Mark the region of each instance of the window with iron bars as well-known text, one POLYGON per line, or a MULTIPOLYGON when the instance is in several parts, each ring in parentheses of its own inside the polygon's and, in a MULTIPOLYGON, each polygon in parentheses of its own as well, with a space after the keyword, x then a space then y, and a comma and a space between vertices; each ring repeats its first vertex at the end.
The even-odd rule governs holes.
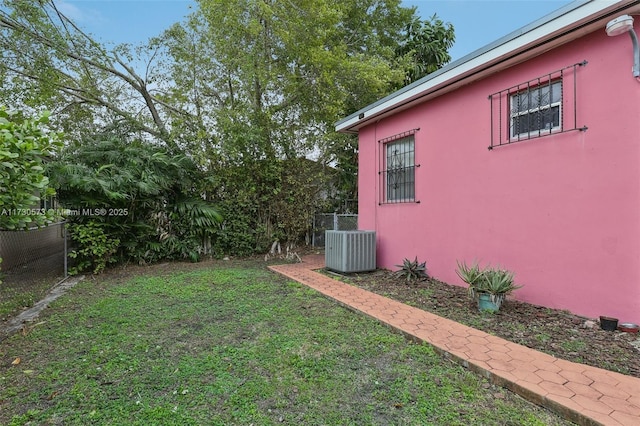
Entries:
POLYGON ((520 92, 510 96, 510 136, 512 139, 541 134, 541 132, 553 132, 561 129, 562 106, 562 81, 558 80, 535 87, 528 88, 520 92))
POLYGON ((489 149, 531 139, 574 130, 587 131, 587 126, 577 127, 577 69, 586 66, 587 61, 583 61, 529 81, 504 89, 489 96, 491 107, 491 142, 489 149))
POLYGON ((415 169, 420 166, 415 164, 415 139, 414 135, 418 128, 413 130, 381 140, 380 141, 382 148, 380 176, 380 186, 381 190, 380 199, 380 204, 393 203, 411 203, 416 202, 415 195, 415 169))

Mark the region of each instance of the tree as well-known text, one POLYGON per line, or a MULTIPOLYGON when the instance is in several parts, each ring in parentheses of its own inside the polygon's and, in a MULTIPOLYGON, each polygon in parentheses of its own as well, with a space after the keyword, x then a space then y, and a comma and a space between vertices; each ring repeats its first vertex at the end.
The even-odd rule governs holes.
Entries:
POLYGON ((403 84, 407 85, 441 68, 451 60, 448 50, 452 47, 455 40, 454 28, 450 23, 446 24, 434 14, 429 20, 422 20, 415 18, 406 25, 404 39, 398 46, 396 54, 404 63, 406 74, 403 84))
MULTIPOLYGON (((345 138, 333 135, 333 122, 339 117, 388 93, 390 87, 400 84, 404 78, 403 70, 395 61, 395 46, 401 41, 403 29, 412 18, 414 10, 401 7, 399 1, 351 0, 337 3, 326 0, 288 2, 260 0, 201 0, 198 11, 184 24, 175 25, 162 36, 172 58, 172 79, 178 83, 165 99, 182 103, 184 110, 190 105, 200 127, 196 131, 205 137, 196 138, 205 151, 202 155, 210 171, 224 183, 225 192, 217 194, 227 218, 236 220, 239 227, 226 226, 226 230, 236 229, 237 238, 230 238, 227 248, 262 249, 278 237, 278 232, 288 236, 295 235, 293 223, 307 223, 302 212, 296 221, 287 216, 279 197, 289 187, 280 160, 297 160, 300 156, 314 155, 324 164, 334 163, 349 158, 355 168, 354 155, 343 156, 339 143, 345 138), (269 220, 286 220, 288 230, 283 230, 284 221, 271 226, 269 220), (214 117, 206 114, 216 110, 214 117)), ((352 168, 344 177, 344 182, 353 182, 352 168)))
POLYGON ((66 133, 80 139, 87 129, 94 133, 99 122, 108 127, 116 125, 134 132, 141 132, 163 142, 176 151, 178 146, 171 137, 167 122, 168 111, 173 112, 172 106, 163 103, 152 88, 158 77, 147 68, 147 75, 140 75, 132 64, 135 55, 137 60, 143 60, 145 55, 153 58, 157 53, 158 46, 151 46, 145 51, 139 49, 134 52, 131 47, 122 45, 110 51, 95 41, 59 10, 53 0, 2 0, 0 11, 0 77, 2 81, 0 94, 14 105, 21 105, 38 110, 44 107, 53 111, 66 133))
POLYGON ((331 131, 330 123, 386 94, 392 89, 440 66, 448 60, 447 49, 453 41, 453 29, 434 17, 422 23, 415 15, 415 8, 403 8, 399 0, 348 0, 337 3, 327 0, 298 0, 294 2, 267 0, 200 0, 198 9, 185 24, 175 26, 137 49, 124 44, 108 50, 60 12, 54 0, 1 0, 0 17, 0 62, 1 94, 13 104, 52 110, 67 134, 79 140, 86 131, 94 135, 101 127, 164 142, 171 150, 198 149, 201 144, 218 148, 230 138, 233 148, 250 153, 294 157, 302 150, 311 151, 323 147, 325 134, 331 131), (253 129, 250 139, 236 137, 248 128, 253 129))
MULTIPOLYGON (((99 44, 59 11, 54 0, 1 0, 4 7, 0 9, 0 96, 35 109, 46 107, 54 110, 67 135, 77 143, 97 134, 116 136, 121 140, 148 140, 164 145, 171 153, 186 155, 210 176, 229 176, 228 170, 248 170, 243 191, 227 193, 235 183, 221 178, 202 189, 209 196, 225 196, 232 211, 244 203, 257 212, 250 217, 285 217, 271 214, 283 184, 280 161, 312 156, 325 165, 336 164, 343 168, 342 185, 352 198, 355 192, 356 145, 353 139, 334 134, 332 123, 407 83, 407 73, 414 65, 435 58, 439 67, 446 59, 446 42, 438 44, 434 39, 429 55, 418 48, 420 40, 426 40, 431 23, 417 20, 414 8, 402 7, 400 0, 199 0, 197 10, 183 24, 177 24, 141 47, 119 46, 110 50, 99 44), (246 197, 235 204, 230 197, 246 197)), ((265 232, 254 241, 271 240, 274 227, 260 226, 250 220, 238 232, 265 232)), ((433 20, 434 35, 453 30, 433 20)))
POLYGON ((49 113, 45 112, 33 119, 23 118, 17 112, 8 112, 4 106, 0 106, 0 229, 16 230, 45 225, 53 219, 54 215, 52 211, 45 211, 40 208, 40 199, 51 196, 56 192, 49 186, 49 181, 44 172, 45 163, 62 145, 60 135, 55 133, 46 131, 43 127, 48 121, 49 113))
POLYGON ((228 219, 236 220, 237 228, 229 225, 226 230, 234 229, 237 235, 226 247, 262 249, 277 237, 278 226, 269 226, 269 219, 284 219, 279 196, 284 189, 285 179, 277 160, 313 155, 322 163, 339 165, 337 185, 342 191, 342 199, 357 198, 357 144, 356 139, 333 133, 333 124, 336 120, 385 95, 411 78, 405 74, 419 61, 439 60, 429 70, 446 62, 446 46, 451 45, 448 39, 439 44, 432 42, 431 56, 419 55, 415 48, 420 38, 442 33, 453 38, 452 28, 436 20, 422 22, 415 17, 415 8, 404 8, 397 0, 348 0, 338 3, 326 0, 302 0, 294 2, 263 0, 200 0, 198 12, 185 23, 175 25, 162 36, 171 58, 173 81, 180 82, 167 95, 167 102, 179 102, 196 116, 198 145, 204 148, 202 155, 209 170, 223 182, 225 191, 217 194, 228 219), (399 49, 400 45, 407 45, 406 52, 399 49))
POLYGON ((198 10, 185 24, 176 24, 156 41, 167 46, 170 58, 172 80, 177 83, 164 99, 191 113, 197 126, 188 131, 200 133, 197 140, 210 149, 222 153, 233 161, 243 161, 247 158, 292 158, 324 148, 327 134, 336 118, 388 93, 390 84, 399 84, 404 80, 403 71, 395 62, 394 48, 400 41, 403 30, 415 11, 401 7, 398 0, 350 0, 337 3, 326 0, 301 0, 294 2, 258 0, 231 1, 227 0, 200 0, 198 10))

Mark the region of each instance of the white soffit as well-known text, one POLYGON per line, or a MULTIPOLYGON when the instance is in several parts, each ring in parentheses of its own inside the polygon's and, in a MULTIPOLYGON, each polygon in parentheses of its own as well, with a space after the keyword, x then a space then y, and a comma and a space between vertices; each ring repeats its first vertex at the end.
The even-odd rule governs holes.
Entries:
POLYGON ((379 119, 446 92, 515 64, 596 30, 600 27, 604 30, 605 21, 624 9, 629 13, 640 13, 640 0, 583 0, 574 2, 462 58, 386 97, 360 110, 336 123, 336 132, 355 133, 362 127, 370 123, 372 119, 379 119))

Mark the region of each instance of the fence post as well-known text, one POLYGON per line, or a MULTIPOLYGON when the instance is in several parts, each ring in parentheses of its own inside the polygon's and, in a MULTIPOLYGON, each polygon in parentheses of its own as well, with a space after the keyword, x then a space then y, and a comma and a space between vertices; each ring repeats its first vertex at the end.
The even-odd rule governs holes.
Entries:
POLYGON ((318 215, 314 213, 313 217, 312 226, 312 247, 315 247, 316 245, 316 215, 318 215))
POLYGON ((67 278, 68 276, 68 255, 67 250, 68 252, 67 243, 67 236, 68 234, 66 226, 66 222, 62 222, 62 226, 64 239, 64 277, 67 278))
POLYGON ((338 217, 337 212, 334 212, 333 215, 333 229, 336 230, 340 230, 339 227, 338 221, 338 217))

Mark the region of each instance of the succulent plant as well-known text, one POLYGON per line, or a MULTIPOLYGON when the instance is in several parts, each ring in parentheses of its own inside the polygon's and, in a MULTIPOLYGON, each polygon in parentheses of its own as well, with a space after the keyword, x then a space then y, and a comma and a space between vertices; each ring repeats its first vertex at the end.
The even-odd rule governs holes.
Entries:
POLYGON ((426 270, 426 262, 419 263, 417 257, 412 261, 407 258, 404 259, 402 265, 396 265, 396 266, 402 268, 394 273, 398 276, 406 278, 407 283, 428 278, 426 270))
POLYGON ((514 280, 514 274, 510 271, 498 268, 494 268, 490 267, 482 268, 476 263, 471 266, 467 266, 465 262, 457 262, 458 267, 456 273, 463 281, 469 285, 469 293, 472 299, 476 300, 478 293, 487 293, 503 300, 504 295, 508 294, 517 289, 523 287, 515 285, 514 280))

